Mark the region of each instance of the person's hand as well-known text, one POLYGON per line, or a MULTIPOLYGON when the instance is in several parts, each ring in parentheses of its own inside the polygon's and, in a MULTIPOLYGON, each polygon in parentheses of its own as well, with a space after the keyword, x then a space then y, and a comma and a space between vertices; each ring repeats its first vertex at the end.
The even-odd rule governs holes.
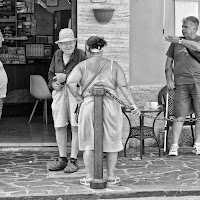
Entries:
POLYGON ((76 100, 78 104, 78 105, 82 103, 83 101, 83 100, 82 96, 78 95, 76 98, 76 100))
POLYGON ((62 83, 66 81, 66 74, 64 73, 54 73, 57 75, 53 77, 53 80, 55 80, 59 82, 60 83, 62 83))
POLYGON ((134 116, 135 115, 137 114, 140 115, 140 110, 138 108, 134 103, 132 106, 131 104, 131 109, 132 107, 131 112, 134 116))
POLYGON ((79 95, 75 98, 77 102, 77 107, 75 113, 75 119, 78 124, 78 118, 80 110, 81 105, 83 101, 83 100, 82 96, 79 95))
POLYGON ((170 80, 171 81, 167 81, 167 85, 168 89, 172 89, 172 91, 175 87, 175 85, 174 81, 170 80))
POLYGON ((173 43, 178 43, 180 39, 180 37, 175 36, 171 36, 169 35, 165 37, 165 41, 167 41, 173 43))
POLYGON ((56 81, 52 83, 52 88, 57 91, 60 91, 62 89, 62 85, 57 81, 56 81))

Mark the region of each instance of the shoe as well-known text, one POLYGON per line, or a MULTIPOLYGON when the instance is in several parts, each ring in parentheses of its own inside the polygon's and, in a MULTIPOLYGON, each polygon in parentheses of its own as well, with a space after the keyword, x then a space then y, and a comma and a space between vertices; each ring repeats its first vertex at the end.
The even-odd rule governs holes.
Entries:
POLYGON ((113 178, 111 176, 110 178, 108 177, 107 181, 108 185, 114 185, 120 182, 120 180, 121 182, 120 177, 117 177, 117 176, 113 178))
POLYGON ((68 163, 66 167, 64 169, 64 173, 73 173, 77 171, 78 171, 79 167, 77 161, 77 159, 71 159, 71 157, 68 161, 68 163))
POLYGON ((178 154, 178 150, 179 146, 177 145, 172 144, 171 148, 169 152, 169 156, 177 156, 178 154))
POLYGON ((66 165, 67 167, 68 162, 66 162, 61 159, 58 160, 50 166, 48 170, 51 171, 57 171, 65 169, 66 165))
POLYGON ((194 145, 193 148, 192 152, 197 155, 200 155, 200 145, 194 145))

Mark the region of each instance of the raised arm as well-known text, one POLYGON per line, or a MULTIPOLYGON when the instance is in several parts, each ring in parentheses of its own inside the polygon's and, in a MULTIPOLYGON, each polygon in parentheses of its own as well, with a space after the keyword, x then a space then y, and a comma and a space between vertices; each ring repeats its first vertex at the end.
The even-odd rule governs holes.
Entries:
POLYGON ((200 43, 192 40, 180 39, 179 42, 180 44, 189 49, 195 51, 200 52, 200 43))
POLYGON ((165 40, 169 42, 177 44, 178 43, 191 50, 195 51, 200 52, 200 43, 193 40, 185 39, 180 37, 174 36, 169 36, 165 37, 165 40))

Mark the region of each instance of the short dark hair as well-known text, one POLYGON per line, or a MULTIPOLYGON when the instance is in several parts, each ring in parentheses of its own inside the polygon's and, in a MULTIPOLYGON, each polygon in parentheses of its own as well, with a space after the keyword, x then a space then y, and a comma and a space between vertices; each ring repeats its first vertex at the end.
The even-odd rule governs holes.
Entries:
POLYGON ((104 39, 104 38, 97 36, 91 36, 86 42, 86 44, 89 48, 89 52, 91 48, 92 49, 97 49, 101 50, 103 47, 107 45, 107 43, 104 39))
POLYGON ((182 22, 185 22, 190 21, 196 25, 198 29, 199 25, 199 20, 194 16, 189 16, 185 18, 183 18, 182 22))

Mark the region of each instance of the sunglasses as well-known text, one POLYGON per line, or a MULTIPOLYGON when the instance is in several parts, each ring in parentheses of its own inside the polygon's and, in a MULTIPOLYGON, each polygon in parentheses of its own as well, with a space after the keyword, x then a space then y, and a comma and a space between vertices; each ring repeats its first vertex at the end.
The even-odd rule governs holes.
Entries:
POLYGON ((71 46, 76 42, 74 41, 70 41, 66 42, 62 42, 59 44, 63 45, 67 45, 66 46, 68 45, 71 46))

